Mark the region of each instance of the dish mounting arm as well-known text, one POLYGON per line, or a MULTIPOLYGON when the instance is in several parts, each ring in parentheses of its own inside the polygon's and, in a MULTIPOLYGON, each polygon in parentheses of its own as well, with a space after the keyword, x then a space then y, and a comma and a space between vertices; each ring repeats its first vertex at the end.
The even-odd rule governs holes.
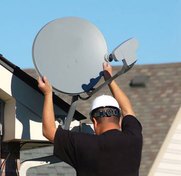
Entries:
POLYGON ((109 84, 119 76, 125 73, 131 69, 134 65, 136 61, 130 65, 127 65, 125 58, 123 61, 123 65, 121 70, 116 73, 116 74, 106 81, 96 88, 92 89, 87 92, 86 92, 88 96, 87 97, 83 97, 79 95, 78 95, 80 99, 85 100, 89 99, 92 95, 99 91, 100 89, 109 84))

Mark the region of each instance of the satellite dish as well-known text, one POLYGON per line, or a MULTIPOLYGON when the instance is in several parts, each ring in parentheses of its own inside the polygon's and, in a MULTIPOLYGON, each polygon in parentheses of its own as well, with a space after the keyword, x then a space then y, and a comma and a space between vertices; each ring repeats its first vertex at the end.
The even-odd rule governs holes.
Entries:
POLYGON ((53 88, 61 92, 70 94, 74 95, 82 93, 91 89, 98 82, 102 75, 102 65, 104 61, 104 57, 107 52, 107 46, 104 37, 97 27, 88 21, 81 18, 75 17, 66 17, 54 20, 45 25, 39 32, 34 40, 32 52, 33 60, 36 69, 40 76, 46 76, 53 88))
POLYGON ((108 84, 114 79, 120 75, 125 73, 133 66, 137 59, 136 52, 137 47, 138 49, 138 41, 134 38, 130 39, 124 42, 115 49, 113 51, 110 55, 108 52, 106 42, 102 34, 96 26, 84 19, 75 17, 67 17, 54 20, 45 25, 39 32, 35 38, 33 45, 32 51, 33 61, 36 69, 40 76, 46 76, 54 89, 59 91, 65 93, 72 95, 72 102, 66 119, 64 128, 68 130, 73 117, 77 105, 78 97, 85 100, 89 98, 104 86, 108 84), (102 69, 102 65, 105 60, 110 62, 113 60, 117 61, 122 60, 123 62, 123 66, 121 70, 111 78, 100 85, 95 89, 93 88, 101 78, 103 72, 102 69), (78 95, 84 92, 87 92, 88 97, 82 97, 78 95))

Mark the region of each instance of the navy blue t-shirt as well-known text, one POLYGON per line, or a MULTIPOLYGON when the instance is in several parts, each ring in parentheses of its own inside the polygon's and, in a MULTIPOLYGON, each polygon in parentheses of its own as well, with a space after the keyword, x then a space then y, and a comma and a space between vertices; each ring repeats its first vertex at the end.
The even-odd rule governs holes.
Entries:
POLYGON ((96 135, 88 134, 77 132, 72 132, 67 130, 63 130, 60 126, 56 132, 54 142, 54 154, 58 157, 63 161, 69 164, 74 167, 76 171, 78 176, 139 176, 139 168, 141 159, 142 143, 142 129, 141 125, 137 119, 130 115, 128 115, 123 118, 122 123, 122 131, 114 129, 105 132, 100 135, 96 135))

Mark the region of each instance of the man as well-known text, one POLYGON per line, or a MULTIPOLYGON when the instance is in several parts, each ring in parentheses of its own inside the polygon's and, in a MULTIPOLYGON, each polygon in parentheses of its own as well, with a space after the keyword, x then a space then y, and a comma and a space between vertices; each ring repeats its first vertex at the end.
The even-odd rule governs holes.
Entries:
MULTIPOLYGON (((43 80, 38 78, 39 87, 44 94, 45 98, 42 118, 43 124, 43 135, 49 140, 54 143, 54 154, 62 160, 74 167, 78 176, 139 176, 139 168, 141 159, 142 141, 142 126, 136 118, 130 102, 128 98, 118 86, 114 80, 108 85, 114 97, 104 96, 97 97, 92 103, 90 115, 93 122, 96 135, 73 132, 66 130, 64 130, 60 127, 56 130, 52 98, 52 88, 47 79, 43 76, 43 80), (120 118, 120 111, 123 118, 120 118), (123 131, 119 131, 121 127, 123 131)), ((105 80, 112 76, 112 68, 109 63, 103 63, 104 73, 105 80)))

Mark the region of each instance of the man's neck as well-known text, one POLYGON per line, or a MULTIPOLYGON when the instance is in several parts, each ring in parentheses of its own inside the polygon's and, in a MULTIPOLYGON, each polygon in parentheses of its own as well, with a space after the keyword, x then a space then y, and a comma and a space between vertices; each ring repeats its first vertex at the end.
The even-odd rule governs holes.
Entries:
POLYGON ((107 131, 115 129, 118 130, 120 130, 119 126, 113 123, 109 123, 111 124, 104 124, 100 125, 99 130, 99 134, 97 135, 99 135, 107 131))

